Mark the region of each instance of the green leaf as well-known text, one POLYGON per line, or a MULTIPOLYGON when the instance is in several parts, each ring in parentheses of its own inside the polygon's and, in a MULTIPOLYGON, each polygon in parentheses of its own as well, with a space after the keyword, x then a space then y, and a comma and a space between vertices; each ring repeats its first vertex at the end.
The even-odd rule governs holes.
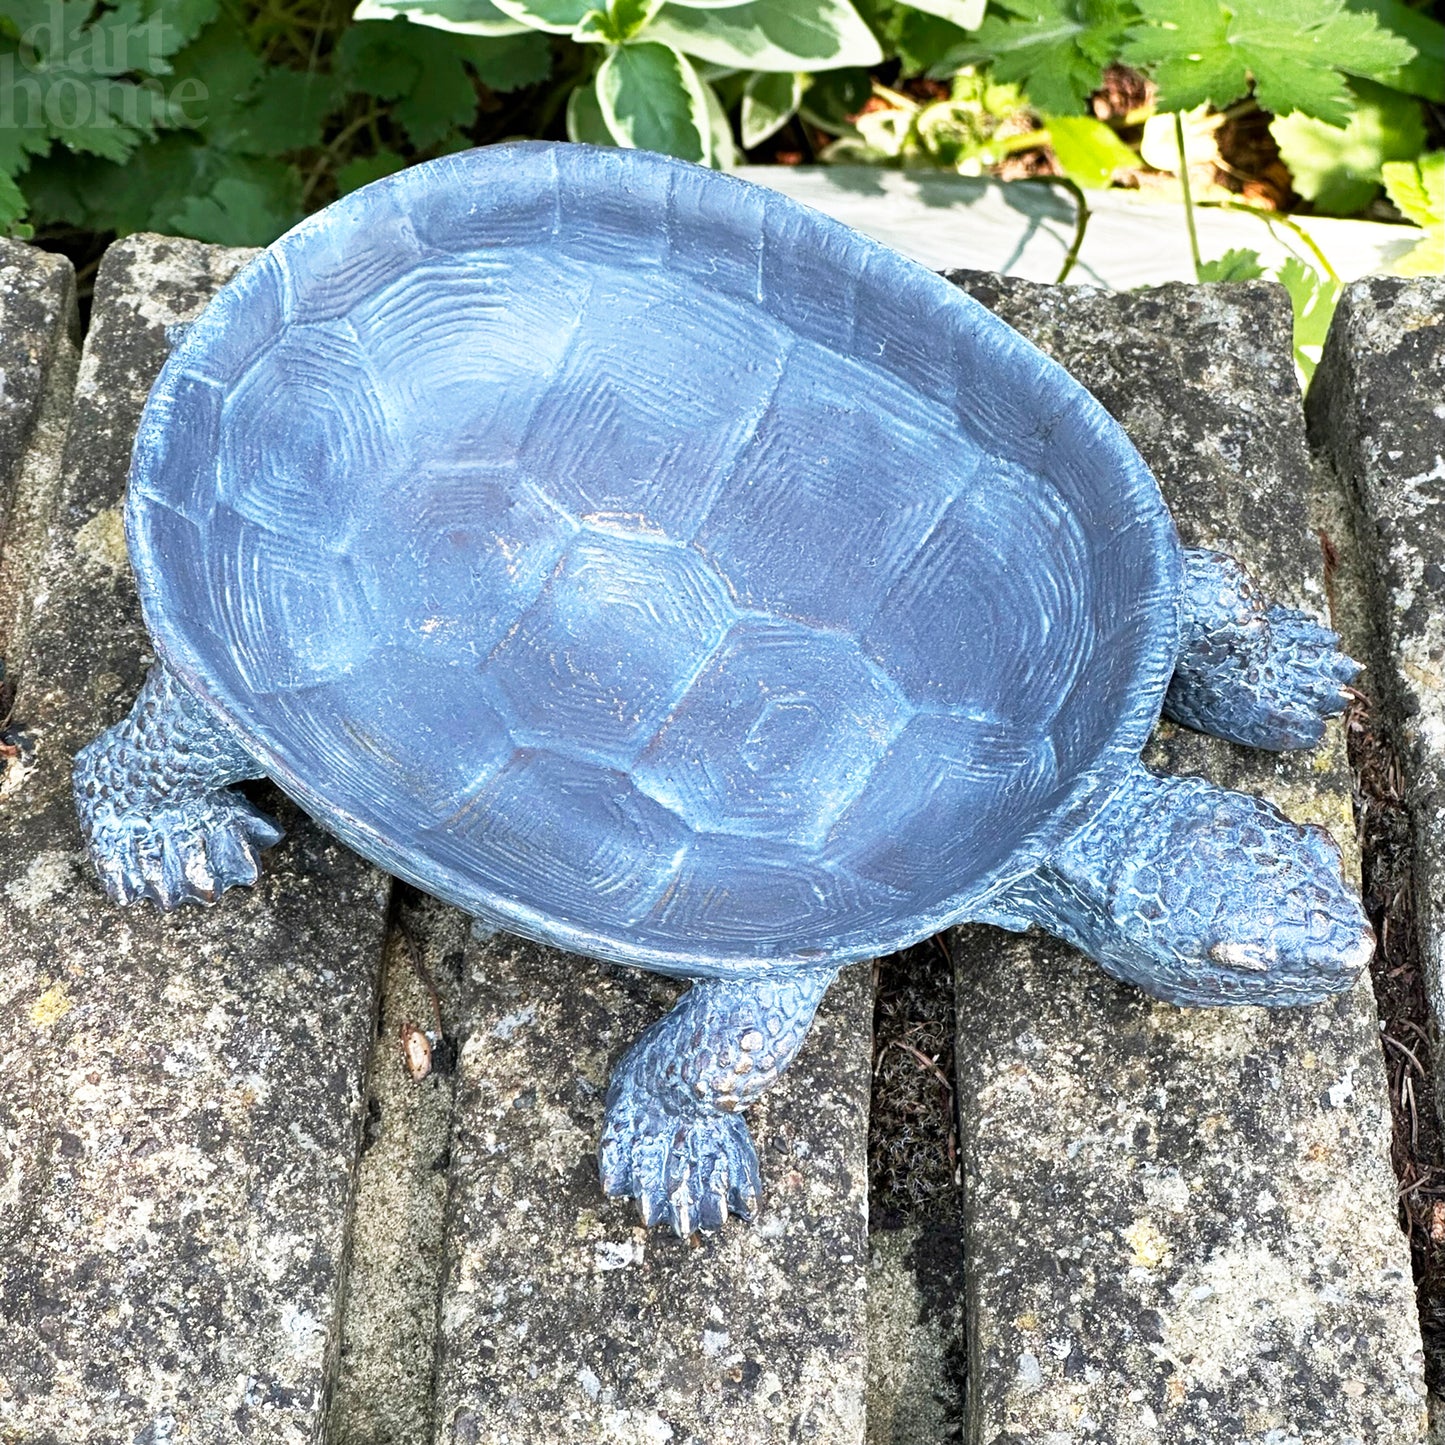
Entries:
POLYGON ((1382 177, 1390 200, 1410 221, 1421 227, 1445 224, 1445 151, 1436 151, 1421 157, 1414 163, 1391 162, 1382 167, 1382 177))
POLYGON ((1278 115, 1297 111, 1342 127, 1349 121, 1351 98, 1342 73, 1368 77, 1397 69, 1414 57, 1413 46, 1382 28, 1372 15, 1345 11, 1345 0, 1136 0, 1144 22, 1132 30, 1120 54, 1125 63, 1149 69, 1158 87, 1159 109, 1188 110, 1209 102, 1221 109, 1246 94, 1252 77, 1258 104, 1278 115))
POLYGON ((860 68, 842 68, 811 77, 799 107, 799 113, 812 124, 831 135, 842 135, 854 129, 849 118, 858 114, 870 99, 872 82, 867 70, 860 68))
POLYGON ((513 20, 534 29, 561 34, 572 34, 594 7, 588 0, 494 0, 497 9, 513 20))
POLYGON ((1445 102, 1445 65, 1441 62, 1445 53, 1445 25, 1421 9, 1413 8, 1402 0, 1346 0, 1349 10, 1373 15, 1385 27, 1411 44, 1416 53, 1414 58, 1394 71, 1375 71, 1373 78, 1383 84, 1407 94, 1438 102, 1445 102))
POLYGON ((259 161, 251 172, 224 175, 207 194, 190 198, 167 219, 166 230, 202 241, 231 246, 265 246, 300 219, 300 180, 292 168, 259 161))
POLYGON ((726 170, 739 165, 740 157, 722 100, 714 86, 704 83, 703 87, 707 105, 711 151, 711 164, 715 169, 726 170))
POLYGON ((406 163, 403 157, 388 149, 382 149, 370 156, 356 157, 339 168, 336 174, 338 193, 344 195, 403 169, 406 163))
POLYGON ((488 89, 499 95, 544 82, 551 74, 553 59, 553 43, 545 32, 526 31, 515 35, 500 37, 476 37, 462 42, 461 54, 488 89))
POLYGON ((277 67, 266 69, 243 107, 238 108, 226 139, 227 148, 237 153, 258 156, 276 156, 320 143, 324 119, 341 103, 341 88, 332 76, 316 73, 310 74, 277 67))
POLYGON ((1276 277, 1289 293, 1294 313, 1294 360, 1303 387, 1307 387, 1319 360, 1332 317, 1343 289, 1338 281, 1321 277, 1316 270, 1291 255, 1278 269, 1276 277))
POLYGON ((1257 279, 1265 275, 1259 253, 1253 249, 1231 248, 1216 260, 1202 262, 1197 269, 1197 279, 1201 282, 1239 282, 1257 279))
POLYGON ((956 50, 971 43, 969 33, 945 19, 902 5, 894 5, 883 11, 875 18, 874 27, 888 53, 898 58, 902 76, 907 77, 933 72, 956 50))
POLYGON ((615 146, 618 142, 609 129, 603 115, 594 82, 588 81, 575 87, 569 96, 566 112, 566 128, 569 141, 596 145, 615 146))
POLYGON ((1440 276, 1445 273, 1445 151, 1436 151, 1422 157, 1416 162, 1390 162, 1382 168, 1384 184, 1391 201, 1410 220, 1425 230, 1425 236, 1392 267, 1400 275, 1440 276))
POLYGON ((648 28, 648 36, 705 61, 744 69, 776 71, 821 70, 847 66, 871 66, 881 62, 884 56, 873 33, 847 0, 755 0, 723 9, 701 10, 665 3, 648 28))
POLYGON ((494 46, 510 46, 515 41, 453 36, 397 18, 387 22, 371 21, 352 25, 343 34, 334 51, 337 70, 349 88, 393 102, 392 116, 403 126, 414 145, 423 149, 441 142, 454 130, 468 128, 475 118, 479 99, 464 62, 472 54, 487 55, 494 46))
POLYGON ((1131 0, 997 0, 998 6, 1013 19, 990 13, 969 42, 950 53, 929 73, 936 75, 951 73, 967 65, 991 64, 996 81, 1021 83, 1036 109, 1055 116, 1084 112, 1089 95, 1100 86, 1104 68, 1116 59, 1127 27, 1138 15, 1131 0))
POLYGON ((352 17, 354 22, 387 20, 400 16, 416 23, 460 34, 499 37, 528 32, 532 28, 506 15, 488 0, 361 0, 352 17))
POLYGON ((647 41, 616 48, 609 53, 598 72, 596 85, 600 108, 609 130, 622 146, 656 151, 707 164, 711 157, 710 132, 705 91, 686 57, 667 45, 647 41))
POLYGON ((1413 159, 1426 144, 1420 102, 1368 81, 1356 80, 1350 85, 1356 99, 1348 124, 1342 129, 1298 113, 1274 118, 1269 127, 1299 195, 1313 202, 1319 212, 1348 216, 1365 208, 1377 193, 1384 163, 1413 159))
POLYGON ((28 206, 26 198, 14 180, 7 174, 0 172, 0 234, 12 234, 17 224, 26 213, 28 206))
POLYGON ((756 71, 748 78, 741 103, 741 136, 744 149, 757 146, 781 129, 796 113, 804 91, 803 77, 796 73, 756 71))
POLYGON ((1107 188, 1117 171, 1139 166, 1139 157, 1107 124, 1092 117, 1074 116, 1045 117, 1054 152, 1066 174, 1080 186, 1086 188, 1107 188))
POLYGON ((908 8, 926 13, 944 20, 966 31, 976 30, 983 20, 987 6, 987 0, 908 0, 908 8))

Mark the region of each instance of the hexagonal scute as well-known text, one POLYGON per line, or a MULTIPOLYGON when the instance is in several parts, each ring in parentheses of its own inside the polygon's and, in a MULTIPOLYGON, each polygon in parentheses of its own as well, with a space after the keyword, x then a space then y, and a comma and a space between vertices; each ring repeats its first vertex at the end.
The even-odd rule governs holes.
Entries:
POLYGON ((218 456, 224 394, 217 382, 188 372, 178 375, 165 393, 154 398, 144 414, 136 445, 137 454, 147 458, 146 466, 134 470, 129 482, 136 495, 180 513, 194 524, 201 525, 209 518, 217 502, 218 456))
POLYGON ((494 653, 486 669, 521 740, 543 746, 561 739, 570 751, 589 754, 626 768, 655 732, 723 636, 734 616, 723 585, 697 554, 679 543, 588 528, 579 533, 538 599, 494 653))
POLYGON ((553 251, 501 249, 427 261, 357 307, 350 318, 358 339, 395 404, 401 424, 428 458, 493 464, 514 458, 533 425, 532 417, 572 345, 593 280, 584 267, 553 251))
POLYGON ((1013 719, 1021 731, 1037 728, 1051 718, 1091 652, 1094 567, 1078 521, 1046 482, 991 459, 972 488, 950 505, 905 574, 898 579, 864 636, 863 646, 917 704, 938 708, 974 708, 1013 719))
POLYGON ((793 846, 720 833, 695 836, 680 859, 669 886, 639 930, 640 937, 663 947, 691 947, 700 938, 718 952, 736 952, 797 962, 843 934, 877 927, 897 919, 896 893, 816 861, 793 846))
POLYGON ((754 437, 783 372, 790 338, 761 312, 664 272, 599 271, 573 346, 543 392, 522 451, 523 467, 539 488, 564 508, 584 518, 617 518, 683 541, 692 538, 722 479, 754 437))
POLYGON ((867 627, 889 589, 904 575, 949 500, 967 486, 982 456, 943 406, 905 387, 881 370, 802 342, 790 352, 782 382, 751 443, 722 484, 696 539, 749 607, 856 633, 867 627))
POLYGON ((1060 798, 1057 764, 1048 739, 998 720, 953 713, 920 713, 903 730, 848 811, 839 820, 827 842, 826 854, 862 877, 898 890, 908 898, 910 911, 922 913, 939 906, 1006 862, 1030 832, 1044 821, 1060 798))
POLYGON ((371 498, 384 491, 413 464, 394 417, 386 408, 374 374, 353 333, 344 322, 323 326, 289 327, 246 373, 227 399, 222 417, 218 490, 220 499, 235 511, 276 532, 336 539, 369 508, 371 498))
POLYGON ((384 635, 390 642, 434 659, 469 660, 478 666, 537 597, 577 529, 569 520, 519 480, 514 464, 432 463, 400 481, 364 521, 351 551, 384 635))
POLYGON ((367 666, 298 699, 308 717, 295 719, 293 745, 309 750, 317 778, 342 776, 346 781, 335 791, 343 809, 354 805, 347 791, 385 800, 379 811, 400 832, 398 805, 411 811, 411 826, 433 825, 450 815, 503 769, 515 750, 504 723, 487 698, 475 667, 423 658, 396 648, 379 648, 368 660, 367 666))
POLYGON ((418 841, 427 854, 449 867, 498 891, 527 911, 589 930, 628 929, 650 911, 671 880, 689 835, 679 819, 636 791, 626 775, 599 765, 541 750, 519 750, 499 774, 464 801, 458 811, 418 841))
POLYGON ((208 612, 245 685, 254 693, 265 694, 307 687, 338 677, 364 664, 376 643, 377 627, 349 559, 325 547, 322 537, 272 532, 225 506, 218 507, 204 533, 211 588, 208 612))
POLYGON ((908 703, 849 638, 782 619, 746 618, 738 622, 637 765, 638 786, 699 829, 818 847, 836 819, 865 787, 872 770, 912 712, 908 703))

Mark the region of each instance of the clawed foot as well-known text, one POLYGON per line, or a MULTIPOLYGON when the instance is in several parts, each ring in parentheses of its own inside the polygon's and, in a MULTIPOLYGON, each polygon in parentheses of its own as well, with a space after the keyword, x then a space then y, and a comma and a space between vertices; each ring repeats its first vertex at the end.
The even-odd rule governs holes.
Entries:
POLYGON ((1266 612, 1272 641, 1261 664, 1246 675, 1254 685, 1259 734, 1253 745, 1278 750, 1315 746, 1322 738, 1325 720, 1342 712, 1351 698, 1348 687, 1360 670, 1359 664, 1338 649, 1339 636, 1302 611, 1275 605, 1266 612))
POLYGON ((1178 722, 1246 746, 1282 751, 1314 746, 1321 740, 1326 719, 1341 712, 1349 701, 1348 687, 1360 666, 1338 650, 1339 636, 1302 611, 1266 603, 1259 590, 1231 557, 1202 549, 1186 551, 1180 652, 1163 711, 1178 722))
POLYGON ((720 1230, 729 1212, 749 1221, 756 1215, 760 1193, 760 1177, 756 1151, 742 1116, 705 1107, 689 1113, 678 1112, 627 1079, 625 1073, 615 1078, 607 1099, 606 1116, 599 1151, 599 1168, 604 1191, 611 1196, 638 1198, 644 1224, 668 1223, 681 1238, 699 1230, 720 1230))
POLYGON ((114 901, 127 904, 148 897, 166 911, 184 902, 213 903, 227 887, 254 884, 260 873, 260 852, 281 840, 283 830, 239 793, 223 789, 146 814, 109 815, 103 806, 87 819, 89 850, 107 895, 114 901))

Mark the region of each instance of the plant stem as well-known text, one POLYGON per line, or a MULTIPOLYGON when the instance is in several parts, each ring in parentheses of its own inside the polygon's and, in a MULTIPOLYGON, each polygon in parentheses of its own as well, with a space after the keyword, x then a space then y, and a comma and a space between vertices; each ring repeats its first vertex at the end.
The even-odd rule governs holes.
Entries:
POLYGON ((1196 228, 1185 146, 1185 139, 1181 112, 1175 111, 1174 116, 1175 135, 1180 167, 1179 173, 1182 187, 1186 219, 1192 258, 1197 280, 1201 280, 1202 264, 1196 228))
POLYGON ((1056 279, 1056 284, 1061 284, 1066 280, 1078 259, 1091 215, 1084 190, 1069 177, 1056 178, 1072 193, 1077 209, 1075 232, 1072 242, 1056 279))
POLYGON ((1227 200, 1201 202, 1200 205, 1236 211, 1255 216, 1270 228, 1277 224, 1283 226, 1293 233, 1309 250, 1317 260, 1328 278, 1339 283, 1340 278, 1323 251, 1305 229, 1289 217, 1277 212, 1267 211, 1243 202, 1227 200))

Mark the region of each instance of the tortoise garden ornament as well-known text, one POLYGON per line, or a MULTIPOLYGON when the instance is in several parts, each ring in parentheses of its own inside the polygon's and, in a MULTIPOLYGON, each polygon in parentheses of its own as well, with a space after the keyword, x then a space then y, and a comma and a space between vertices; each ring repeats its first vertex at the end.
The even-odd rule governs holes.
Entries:
POLYGON ((367 859, 498 927, 562 948, 697 980, 676 1008, 637 1041, 612 1076, 600 1153, 602 1184, 683 1233, 757 1210, 758 1162, 740 1111, 788 1066, 839 966, 892 951, 965 919, 1048 929, 1155 996, 1181 1003, 1304 1004, 1348 987, 1371 952, 1371 934, 1328 836, 1251 797, 1144 770, 1139 753, 1160 714, 1243 744, 1279 749, 1313 745, 1355 670, 1330 633, 1300 613, 1267 605, 1228 556, 1181 548, 1157 484, 1117 424, 1059 367, 946 281, 808 209, 727 176, 646 153, 523 143, 452 156, 378 182, 308 219, 244 269, 180 340, 152 390, 135 445, 125 521, 156 663, 132 712, 77 758, 75 798, 106 892, 170 907, 252 881, 278 830, 229 784, 265 775, 367 859))

